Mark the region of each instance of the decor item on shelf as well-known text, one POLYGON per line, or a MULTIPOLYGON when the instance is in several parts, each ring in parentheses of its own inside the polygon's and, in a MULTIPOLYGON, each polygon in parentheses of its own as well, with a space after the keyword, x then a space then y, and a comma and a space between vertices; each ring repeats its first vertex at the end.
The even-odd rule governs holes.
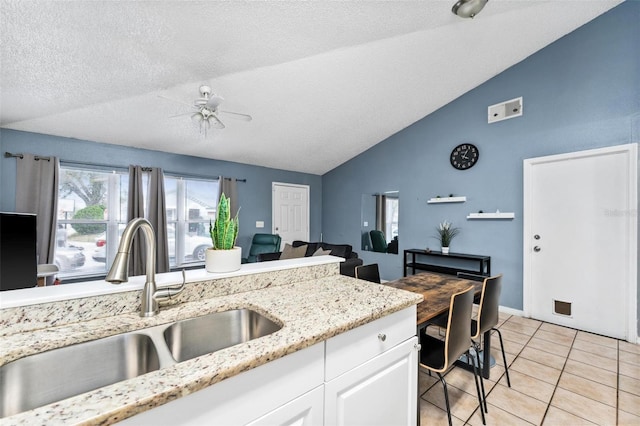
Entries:
POLYGON ((489 0, 458 0, 452 8, 452 13, 460 17, 465 18, 473 18, 481 11, 488 1, 489 0))
POLYGON ((459 234, 460 230, 459 228, 454 228, 450 222, 444 221, 437 227, 438 234, 436 238, 440 241, 442 253, 448 255, 449 251, 450 244, 453 238, 459 234))
POLYGON ((231 218, 230 205, 230 200, 224 193, 220 196, 215 224, 210 224, 209 230, 213 245, 212 248, 207 249, 205 263, 207 272, 232 272, 240 269, 242 257, 241 258, 242 248, 235 245, 239 229, 238 213, 234 218, 231 218))

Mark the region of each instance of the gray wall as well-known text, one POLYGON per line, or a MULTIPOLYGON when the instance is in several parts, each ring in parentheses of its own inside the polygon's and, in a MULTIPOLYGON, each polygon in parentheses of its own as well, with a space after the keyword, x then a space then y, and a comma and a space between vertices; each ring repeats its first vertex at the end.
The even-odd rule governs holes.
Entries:
MULTIPOLYGON (((528 158, 622 144, 640 141, 640 1, 624 3, 500 74, 442 108, 323 176, 323 234, 325 241, 350 243, 355 247, 360 247, 360 194, 398 189, 400 193, 399 241, 401 250, 411 248, 440 248, 434 238, 436 224, 446 219, 463 230, 452 244, 452 251, 491 255, 493 272, 502 272, 505 277, 501 304, 516 309, 523 308, 523 160, 528 158), (524 116, 487 125, 487 106, 520 96, 524 98, 524 116), (471 142, 480 148, 478 165, 467 171, 455 171, 449 163, 449 153, 461 142, 471 142), (515 212, 515 221, 467 221, 466 214, 480 210, 515 212), (468 196, 465 204, 426 204, 428 198, 451 194, 468 196)), ((402 276, 402 257, 360 251, 365 263, 380 263, 382 279, 394 279, 402 276)))
MULTIPOLYGON (((320 176, 207 159, 84 141, 47 135, 0 129, 0 152, 23 153, 31 153, 44 156, 57 156, 63 161, 94 163, 126 167, 130 164, 161 167, 168 172, 172 172, 211 177, 216 177, 220 175, 242 179, 246 179, 247 183, 238 183, 238 192, 240 211, 240 230, 237 243, 243 247, 243 253, 248 253, 253 233, 271 233, 272 219, 271 206, 272 182, 285 182, 310 186, 310 235, 312 240, 319 240, 321 231, 322 180, 320 176), (256 221, 264 221, 265 227, 261 229, 255 227, 256 221)), ((0 162, 0 211, 15 211, 15 191, 16 159, 1 157, 0 162)))

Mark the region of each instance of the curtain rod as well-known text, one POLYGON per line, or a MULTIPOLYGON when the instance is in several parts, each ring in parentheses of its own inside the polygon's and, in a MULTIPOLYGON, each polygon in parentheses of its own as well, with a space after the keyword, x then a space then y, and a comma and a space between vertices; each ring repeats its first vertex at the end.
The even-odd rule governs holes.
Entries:
MULTIPOLYGON (((5 158, 18 158, 23 159, 24 157, 23 153, 13 154, 9 152, 5 152, 4 154, 5 158)), ((34 158, 36 161, 43 160, 50 161, 51 158, 49 157, 34 156, 34 158)))
MULTIPOLYGON (((124 169, 127 167, 122 167, 105 164, 96 163, 80 162, 61 160, 62 163, 74 165, 78 165, 91 166, 105 168, 117 168, 124 169)), ((211 179, 211 176, 207 176, 188 174, 165 170, 164 172, 171 175, 175 175, 185 177, 189 177, 207 179, 211 179)), ((24 155, 21 153, 15 154, 8 152, 4 153, 5 158, 18 158, 23 159, 24 155)), ((43 157, 35 156, 35 160, 45 160, 49 161, 51 157, 43 157)), ((151 171, 151 167, 143 167, 143 171, 151 171)), ((236 179, 237 182, 246 182, 246 179, 236 179)), ((231 178, 224 178, 227 180, 231 180, 231 178)))

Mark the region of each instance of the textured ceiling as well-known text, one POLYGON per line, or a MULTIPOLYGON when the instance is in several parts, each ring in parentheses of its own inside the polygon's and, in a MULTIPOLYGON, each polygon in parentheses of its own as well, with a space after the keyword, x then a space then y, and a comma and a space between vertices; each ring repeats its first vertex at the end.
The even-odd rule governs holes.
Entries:
POLYGON ((411 124, 620 3, 622 0, 491 0, 475 19, 462 19, 450 13, 454 0, 304 1, 90 1, 0 0, 1 69, 0 74, 0 127, 318 174, 323 174, 411 124), (250 123, 222 116, 227 128, 203 134, 188 115, 174 116, 188 112, 201 84, 208 84, 225 99, 221 108, 253 115, 250 123))

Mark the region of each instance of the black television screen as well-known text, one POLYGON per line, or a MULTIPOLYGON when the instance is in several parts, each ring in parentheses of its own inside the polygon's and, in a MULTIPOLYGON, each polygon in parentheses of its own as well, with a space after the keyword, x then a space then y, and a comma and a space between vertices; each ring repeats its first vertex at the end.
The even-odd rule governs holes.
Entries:
POLYGON ((35 287, 37 283, 37 265, 36 242, 37 230, 35 214, 12 213, 0 212, 0 291, 35 287))

